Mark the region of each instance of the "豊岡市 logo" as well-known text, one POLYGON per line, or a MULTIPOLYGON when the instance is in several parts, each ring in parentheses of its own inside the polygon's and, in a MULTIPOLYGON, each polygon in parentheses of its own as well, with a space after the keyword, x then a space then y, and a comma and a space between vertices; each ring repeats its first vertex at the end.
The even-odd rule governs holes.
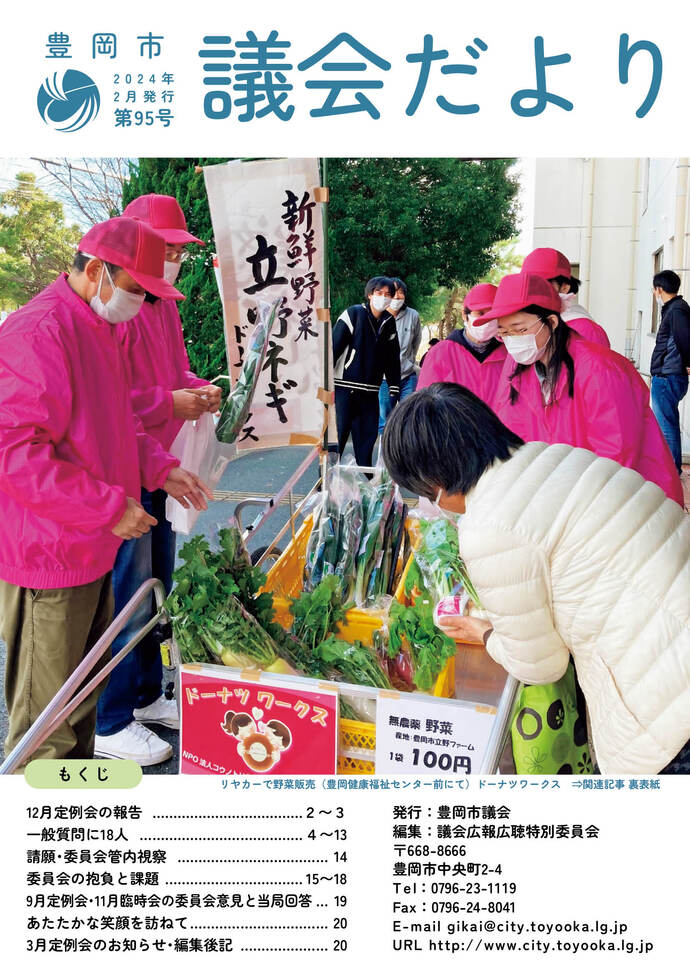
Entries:
POLYGON ((97 86, 89 76, 79 71, 68 69, 60 78, 57 72, 45 79, 39 90, 37 98, 37 106, 43 121, 57 131, 66 132, 76 132, 96 117, 100 106, 100 96, 97 86))

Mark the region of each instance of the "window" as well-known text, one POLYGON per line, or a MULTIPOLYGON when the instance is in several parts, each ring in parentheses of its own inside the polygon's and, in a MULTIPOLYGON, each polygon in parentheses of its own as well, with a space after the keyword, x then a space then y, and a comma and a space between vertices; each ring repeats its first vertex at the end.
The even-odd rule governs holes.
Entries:
MULTIPOLYGON (((652 334, 656 333, 658 329, 660 314, 658 304, 656 300, 656 296, 652 295, 652 309, 651 330, 652 334)), ((664 248, 660 247, 653 255, 653 276, 663 270, 663 264, 664 248)))

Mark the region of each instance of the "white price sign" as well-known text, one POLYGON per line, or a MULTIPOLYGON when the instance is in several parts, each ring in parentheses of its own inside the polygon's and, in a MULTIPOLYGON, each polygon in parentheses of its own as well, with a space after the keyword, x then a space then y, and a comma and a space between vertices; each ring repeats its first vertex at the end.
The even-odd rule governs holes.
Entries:
POLYGON ((377 699, 376 732, 376 775, 395 774, 420 774, 461 776, 478 772, 489 740, 496 714, 496 709, 430 697, 424 700, 406 695, 380 694, 377 699))

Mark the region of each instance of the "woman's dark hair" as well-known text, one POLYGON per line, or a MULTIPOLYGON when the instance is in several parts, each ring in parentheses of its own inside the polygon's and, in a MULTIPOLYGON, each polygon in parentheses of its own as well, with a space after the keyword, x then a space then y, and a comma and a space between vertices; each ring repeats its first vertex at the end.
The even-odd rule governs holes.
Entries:
POLYGON ((400 403, 391 414, 383 433, 382 446, 384 462, 395 483, 414 494, 433 499, 440 488, 450 494, 470 492, 482 475, 494 462, 507 460, 524 442, 507 428, 486 404, 465 387, 452 383, 436 383, 415 393, 400 403))
POLYGON ((383 276, 377 276, 371 278, 366 284, 364 292, 365 294, 365 299, 368 301, 372 293, 379 288, 389 288, 392 298, 395 293, 395 288, 394 279, 383 276))
MULTIPOLYGON (((553 351, 546 369, 546 377, 548 385, 554 391, 563 365, 568 370, 568 393, 571 399, 574 395, 574 382, 575 370, 573 358, 568 350, 568 341, 571 335, 572 331, 557 312, 535 305, 527 306, 523 311, 538 316, 544 322, 550 333, 549 343, 552 343, 553 351), (552 327, 548 318, 555 315, 558 319, 558 328, 552 327)), ((509 401, 513 406, 519 398, 519 390, 512 384, 512 380, 531 367, 518 363, 508 379, 511 380, 509 401)))
POLYGON ((560 275, 548 280, 553 283, 554 281, 558 286, 560 288, 566 284, 570 285, 571 281, 571 277, 569 275, 567 276, 560 275))
POLYGON ((392 278, 395 290, 402 289, 404 297, 404 301, 403 308, 407 306, 408 296, 408 289, 406 284, 401 278, 397 277, 392 278))
MULTIPOLYGON (((82 272, 85 270, 86 266, 92 257, 80 251, 77 251, 73 260, 72 266, 75 271, 82 272)), ((103 260, 103 264, 106 266, 112 277, 121 270, 121 266, 103 260)))
POLYGON ((580 279, 574 276, 571 276, 570 281, 570 293, 576 295, 578 294, 581 283, 580 279))

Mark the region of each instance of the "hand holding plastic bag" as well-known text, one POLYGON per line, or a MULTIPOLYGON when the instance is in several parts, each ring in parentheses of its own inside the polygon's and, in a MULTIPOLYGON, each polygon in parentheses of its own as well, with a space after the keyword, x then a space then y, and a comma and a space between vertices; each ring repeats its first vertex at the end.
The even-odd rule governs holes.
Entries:
MULTIPOLYGON (((195 474, 213 491, 216 487, 235 450, 219 443, 216 438, 214 417, 210 412, 204 412, 198 420, 184 423, 170 449, 171 453, 180 459, 182 468, 195 474)), ((200 513, 193 508, 185 508, 174 498, 168 497, 166 504, 166 517, 171 523, 173 531, 190 534, 200 513)))

